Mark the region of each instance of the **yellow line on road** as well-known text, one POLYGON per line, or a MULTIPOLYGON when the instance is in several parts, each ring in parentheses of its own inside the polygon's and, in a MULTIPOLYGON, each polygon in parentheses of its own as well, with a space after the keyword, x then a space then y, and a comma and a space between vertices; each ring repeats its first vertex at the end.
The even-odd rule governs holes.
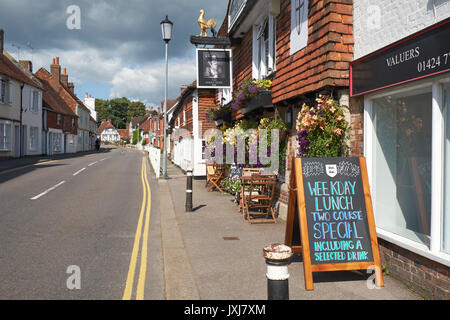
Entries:
POLYGON ((144 300, 144 292, 146 276, 147 264, 148 240, 149 227, 151 207, 151 190, 148 182, 146 165, 144 165, 144 178, 148 192, 147 205, 146 210, 145 223, 144 227, 143 240, 141 252, 141 260, 139 276, 138 280, 136 296, 136 300, 144 300))
POLYGON ((144 157, 142 161, 141 174, 141 179, 143 190, 143 196, 136 233, 133 246, 130 262, 126 283, 126 285, 122 299, 125 300, 131 300, 138 256, 139 254, 139 247, 141 235, 143 233, 141 256, 141 262, 139 271, 137 288, 136 293, 136 300, 144 300, 144 293, 147 265, 148 238, 151 206, 151 192, 147 176, 146 158, 144 157), (143 221, 144 223, 144 230, 142 231, 143 221), (145 223, 144 221, 144 212, 145 214, 145 223))
POLYGON ((144 158, 142 161, 141 175, 141 179, 143 187, 143 197, 137 228, 133 246, 132 252, 126 284, 122 300, 130 300, 131 298, 136 267, 139 245, 142 229, 142 224, 146 201, 146 196, 147 196, 145 183, 144 182, 144 158))

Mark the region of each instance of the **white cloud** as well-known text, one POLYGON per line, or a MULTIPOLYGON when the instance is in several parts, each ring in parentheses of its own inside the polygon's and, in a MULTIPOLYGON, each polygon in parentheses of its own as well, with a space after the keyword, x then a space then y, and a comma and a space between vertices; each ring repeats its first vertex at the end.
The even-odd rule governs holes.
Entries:
MULTIPOLYGON (((134 99, 138 99, 149 105, 159 105, 164 98, 165 64, 162 62, 155 62, 155 63, 141 67, 132 68, 128 67, 124 67, 113 77, 112 82, 113 87, 111 88, 110 98, 121 97, 125 96, 134 99)), ((196 68, 194 60, 188 60, 184 61, 178 61, 173 63, 169 63, 169 84, 168 99, 173 99, 177 98, 180 92, 180 86, 184 84, 190 84, 195 80, 196 74, 196 68)))
MULTIPOLYGON (((66 68, 69 75, 69 81, 73 82, 76 84, 82 79, 86 81, 94 82, 98 83, 103 82, 110 82, 113 77, 123 66, 121 58, 117 57, 109 57, 100 51, 93 48, 88 48, 84 49, 63 51, 59 49, 57 50, 41 50, 33 54, 33 63, 37 72, 37 68, 43 67, 50 71, 50 65, 53 58, 57 56, 60 58, 61 69, 66 68)), ((22 56, 22 59, 30 58, 32 57, 22 56)))

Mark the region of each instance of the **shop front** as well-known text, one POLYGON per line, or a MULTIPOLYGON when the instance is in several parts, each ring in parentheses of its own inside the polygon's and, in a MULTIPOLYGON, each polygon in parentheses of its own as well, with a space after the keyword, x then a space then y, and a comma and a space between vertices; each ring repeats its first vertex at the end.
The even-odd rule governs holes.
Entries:
POLYGON ((425 297, 450 299, 450 187, 450 46, 448 40, 450 36, 450 18, 440 22, 356 60, 351 64, 351 99, 362 101, 364 113, 364 154, 366 158, 378 236, 380 240, 382 259, 392 274, 405 282, 425 297))

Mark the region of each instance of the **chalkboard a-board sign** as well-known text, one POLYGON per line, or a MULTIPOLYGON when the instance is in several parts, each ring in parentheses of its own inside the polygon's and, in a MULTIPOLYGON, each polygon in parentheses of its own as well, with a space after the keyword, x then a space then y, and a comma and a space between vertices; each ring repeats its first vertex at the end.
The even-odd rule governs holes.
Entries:
POLYGON ((380 260, 365 160, 364 158, 295 158, 290 183, 290 192, 285 243, 293 248, 293 252, 302 252, 305 277, 305 286, 307 290, 313 290, 312 272, 350 270, 375 269, 376 285, 383 286, 380 260), (300 232, 300 241, 297 239, 300 232))
POLYGON ((234 164, 233 163, 230 167, 230 171, 229 176, 231 179, 240 178, 242 175, 242 167, 238 167, 234 164))

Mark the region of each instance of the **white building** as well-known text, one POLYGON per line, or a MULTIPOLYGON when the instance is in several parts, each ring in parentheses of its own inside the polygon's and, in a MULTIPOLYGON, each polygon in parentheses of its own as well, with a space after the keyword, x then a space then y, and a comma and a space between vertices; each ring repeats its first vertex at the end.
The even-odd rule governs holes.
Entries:
MULTIPOLYGON (((42 154, 42 97, 43 93, 41 88, 25 84, 22 90, 22 117, 23 139, 23 155, 38 155, 42 154)), ((31 61, 20 61, 17 65, 26 76, 41 86, 39 81, 32 73, 32 65, 31 61)), ((14 62, 13 58, 9 56, 10 59, 14 62)))
POLYGON ((85 94, 84 102, 85 106, 87 106, 90 112, 90 114, 95 121, 97 121, 97 113, 95 109, 95 98, 93 97, 88 93, 85 94))
POLYGON ((7 52, 3 50, 3 38, 4 32, 0 29, 0 157, 19 157, 25 155, 36 155, 41 154, 42 126, 42 87, 38 80, 37 80, 24 70, 7 52))
POLYGON ((121 137, 119 133, 110 120, 105 121, 104 119, 99 127, 98 132, 99 137, 102 142, 116 143, 120 142, 121 137))
POLYGON ((398 257, 402 267, 391 269, 396 276, 411 283, 416 290, 423 290, 431 297, 449 297, 449 276, 441 272, 450 266, 450 187, 450 182, 450 1, 413 0, 356 0, 354 4, 354 60, 351 65, 351 93, 353 103, 358 103, 363 111, 364 149, 367 164, 378 237, 382 239, 380 243, 385 249, 387 259, 392 260, 398 257), (413 276, 414 270, 425 270, 419 281, 413 276))

